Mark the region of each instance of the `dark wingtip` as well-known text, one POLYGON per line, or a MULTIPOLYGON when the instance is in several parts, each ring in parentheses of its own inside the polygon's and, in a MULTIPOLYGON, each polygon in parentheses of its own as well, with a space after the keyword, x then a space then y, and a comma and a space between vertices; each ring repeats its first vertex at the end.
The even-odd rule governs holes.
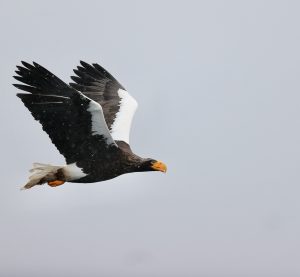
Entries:
POLYGON ((18 93, 15 95, 21 99, 22 99, 26 96, 23 95, 31 95, 29 94, 22 93, 18 93))
POLYGON ((71 76, 71 78, 74 82, 79 83, 81 79, 77 76, 71 76))
POLYGON ((13 76, 13 78, 19 81, 23 82, 23 78, 19 76, 13 76))
POLYGON ((37 63, 33 61, 33 65, 37 68, 38 68, 42 66, 37 63))
POLYGON ((30 86, 26 86, 21 84, 14 84, 16 83, 12 84, 13 86, 19 89, 24 90, 25 87, 29 87, 30 86))
POLYGON ((87 62, 80 60, 80 64, 84 67, 87 68, 85 67, 90 67, 90 66, 87 62))
POLYGON ((27 71, 27 68, 25 68, 21 66, 17 65, 16 67, 20 70, 19 71, 25 70, 26 69, 27 71))
POLYGON ((106 69, 97 63, 93 63, 92 65, 98 70, 105 72, 103 73, 108 73, 106 69))
POLYGON ((30 93, 36 93, 40 92, 40 90, 34 87, 26 85, 18 84, 14 84, 12 85, 19 89, 30 93))
POLYGON ((79 71, 83 71, 84 69, 85 68, 81 66, 77 66, 77 68, 79 71))
MULTIPOLYGON (((33 69, 34 67, 30 64, 24 61, 21 61, 22 65, 28 69, 33 69)), ((19 68, 19 66, 16 67, 19 68)))

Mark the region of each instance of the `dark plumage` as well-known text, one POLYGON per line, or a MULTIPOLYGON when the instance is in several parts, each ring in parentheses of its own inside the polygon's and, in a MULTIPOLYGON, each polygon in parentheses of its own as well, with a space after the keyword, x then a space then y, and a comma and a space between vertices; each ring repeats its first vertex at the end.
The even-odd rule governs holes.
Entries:
POLYGON ((111 179, 125 173, 147 171, 166 171, 166 166, 162 163, 152 159, 144 159, 134 154, 129 145, 129 134, 131 122, 137 103, 114 77, 98 64, 90 65, 84 62, 74 70, 76 76, 70 77, 76 82, 68 85, 46 69, 35 62, 31 64, 22 61, 23 66, 17 66, 17 75, 13 77, 24 84, 14 84, 14 86, 29 93, 18 93, 17 95, 32 114, 34 118, 40 122, 54 144, 66 160, 67 166, 54 166, 42 164, 34 164, 33 173, 24 188, 28 188, 48 182, 50 186, 62 185, 65 181, 82 183, 95 182, 111 179))

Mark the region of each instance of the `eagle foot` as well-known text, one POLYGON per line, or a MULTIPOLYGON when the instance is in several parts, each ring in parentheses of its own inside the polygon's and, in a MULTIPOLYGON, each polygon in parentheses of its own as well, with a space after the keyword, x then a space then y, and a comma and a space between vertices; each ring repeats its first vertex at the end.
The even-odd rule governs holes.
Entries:
POLYGON ((65 181, 56 180, 54 181, 50 181, 49 180, 48 185, 52 187, 56 187, 61 185, 65 183, 65 181))

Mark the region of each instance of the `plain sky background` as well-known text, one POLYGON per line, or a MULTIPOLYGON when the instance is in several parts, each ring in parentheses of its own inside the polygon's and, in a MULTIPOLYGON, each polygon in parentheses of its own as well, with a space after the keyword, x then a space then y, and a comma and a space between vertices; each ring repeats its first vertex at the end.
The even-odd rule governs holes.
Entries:
POLYGON ((0 72, 1 104, 0 108, 1 130, 0 245, 0 276, 11 277, 68 277, 93 276, 122 277, 198 276, 213 277, 259 277, 300 276, 300 67, 300 1, 56 1, 1 1, 0 5, 1 63, 0 72), (54 189, 47 186, 36 187, 28 191, 18 190, 28 179, 28 170, 33 162, 63 164, 64 160, 37 123, 15 95, 18 90, 12 86, 15 67, 22 60, 38 62, 67 82, 80 59, 101 64, 111 72, 139 102, 139 108, 134 119, 131 135, 131 146, 138 155, 163 160, 168 166, 168 174, 152 173, 129 174, 106 182, 90 184, 67 184, 54 189))

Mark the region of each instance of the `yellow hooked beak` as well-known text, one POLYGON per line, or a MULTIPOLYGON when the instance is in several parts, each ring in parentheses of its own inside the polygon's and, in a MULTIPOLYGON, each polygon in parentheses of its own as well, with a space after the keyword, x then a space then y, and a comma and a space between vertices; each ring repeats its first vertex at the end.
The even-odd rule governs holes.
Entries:
POLYGON ((156 161, 156 162, 152 164, 151 168, 157 171, 160 171, 166 173, 167 169, 167 167, 164 163, 160 161, 156 161))

